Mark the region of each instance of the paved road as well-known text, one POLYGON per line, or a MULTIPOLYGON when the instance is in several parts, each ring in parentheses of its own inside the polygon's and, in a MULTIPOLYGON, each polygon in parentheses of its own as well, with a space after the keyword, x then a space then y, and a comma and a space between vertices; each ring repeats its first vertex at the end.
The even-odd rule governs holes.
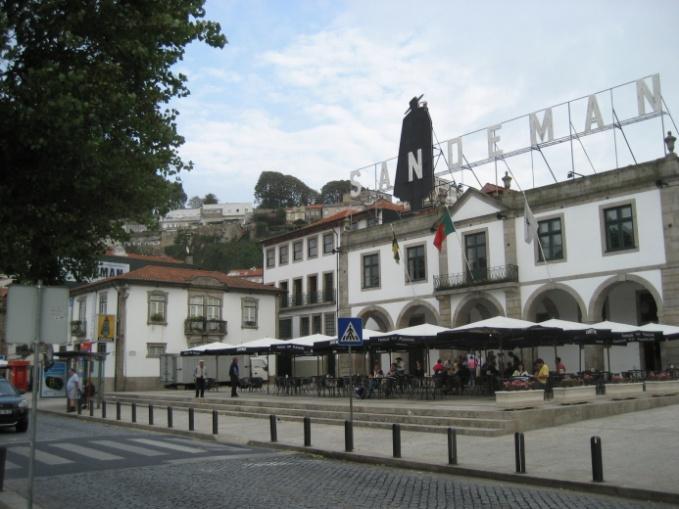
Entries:
MULTIPOLYGON (((53 416, 41 416, 39 426, 39 457, 35 487, 35 503, 44 508, 69 509, 81 505, 111 508, 187 508, 191 507, 230 508, 310 508, 321 507, 344 508, 396 508, 425 507, 429 509, 452 507, 568 508, 572 507, 615 508, 668 507, 662 505, 513 485, 449 477, 381 467, 331 461, 298 454, 291 454, 154 433, 123 429, 98 423, 89 423, 53 416)), ((7 472, 6 489, 21 492, 26 488, 26 468, 25 451, 27 435, 0 432, 0 444, 8 447, 8 458, 12 465, 7 472)))

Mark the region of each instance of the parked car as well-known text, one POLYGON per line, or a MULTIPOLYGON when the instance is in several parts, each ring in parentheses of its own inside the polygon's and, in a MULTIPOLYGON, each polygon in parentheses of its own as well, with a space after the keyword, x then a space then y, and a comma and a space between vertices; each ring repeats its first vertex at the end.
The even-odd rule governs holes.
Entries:
POLYGON ((29 421, 28 414, 28 403, 16 388, 6 379, 0 378, 0 426, 5 427, 14 426, 17 432, 25 432, 28 428, 29 421))

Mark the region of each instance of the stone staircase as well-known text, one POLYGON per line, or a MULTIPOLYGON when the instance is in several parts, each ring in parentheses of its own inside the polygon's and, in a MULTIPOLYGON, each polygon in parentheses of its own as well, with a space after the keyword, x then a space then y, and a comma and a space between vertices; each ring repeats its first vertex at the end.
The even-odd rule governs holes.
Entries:
MULTIPOLYGON (((349 417, 348 401, 336 402, 290 400, 285 398, 253 399, 242 398, 236 399, 219 399, 209 398, 197 400, 187 395, 158 396, 150 397, 141 394, 113 393, 106 396, 106 402, 119 402, 123 405, 134 403, 138 406, 171 407, 179 409, 194 408, 195 412, 216 410, 220 415, 268 419, 271 414, 284 421, 301 421, 307 416, 315 423, 341 426, 349 417)), ((438 408, 434 404, 430 407, 415 406, 409 408, 406 400, 397 404, 373 406, 362 403, 354 403, 353 421, 355 426, 389 429, 395 423, 400 424, 402 431, 412 431, 438 433, 445 433, 448 427, 454 428, 458 434, 482 436, 496 436, 515 432, 515 422, 507 412, 488 410, 465 410, 438 408)))

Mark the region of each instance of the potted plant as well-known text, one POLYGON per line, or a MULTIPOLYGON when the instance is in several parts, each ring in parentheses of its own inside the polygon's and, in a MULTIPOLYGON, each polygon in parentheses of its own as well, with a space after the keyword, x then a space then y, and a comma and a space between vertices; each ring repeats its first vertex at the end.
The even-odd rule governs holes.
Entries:
POLYGON ((660 372, 658 373, 650 372, 647 377, 645 384, 645 389, 646 393, 652 396, 658 396, 671 395, 679 393, 679 380, 673 380, 669 372, 660 372))
POLYGON ((503 390, 495 392, 496 403, 499 408, 510 410, 533 408, 544 405, 544 389, 531 389, 531 383, 525 380, 516 379, 503 382, 503 390))
POLYGON ((553 388, 553 397, 554 401, 562 405, 569 404, 576 404, 590 402, 596 399, 596 385, 585 385, 584 380, 576 377, 568 377, 561 380, 558 385, 553 388))
POLYGON ((611 376, 608 383, 605 384, 605 393, 607 398, 615 400, 632 399, 636 398, 642 394, 644 389, 644 384, 640 382, 632 382, 621 375, 617 374, 611 376))

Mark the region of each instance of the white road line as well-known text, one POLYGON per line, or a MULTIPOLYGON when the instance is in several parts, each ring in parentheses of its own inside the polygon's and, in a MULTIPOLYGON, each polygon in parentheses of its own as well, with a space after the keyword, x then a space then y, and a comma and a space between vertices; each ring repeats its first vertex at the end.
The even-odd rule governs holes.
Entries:
POLYGON ((167 453, 150 449, 129 444, 116 442, 108 440, 99 440, 97 441, 93 441, 92 443, 106 447, 120 450, 144 456, 150 457, 164 455, 167 453))
MULTIPOLYGON (((37 449, 35 451, 35 457, 36 461, 50 465, 57 465, 73 463, 71 460, 37 449)), ((18 447, 11 447, 10 451, 26 457, 26 458, 30 458, 30 447, 20 446, 18 447)))
POLYGON ((58 444, 51 444, 51 446, 65 450, 72 453, 81 455, 93 459, 104 461, 109 461, 122 460, 122 457, 87 447, 71 443, 60 443, 58 444))
POLYGON ((149 445, 160 448, 163 448, 182 452, 193 453, 205 453, 206 451, 202 449, 175 444, 162 441, 158 440, 146 439, 139 438, 141 439, 132 439, 132 441, 149 445))
POLYGON ((6 460, 5 463, 5 469, 8 470, 15 469, 19 468, 19 465, 18 465, 6 460))

